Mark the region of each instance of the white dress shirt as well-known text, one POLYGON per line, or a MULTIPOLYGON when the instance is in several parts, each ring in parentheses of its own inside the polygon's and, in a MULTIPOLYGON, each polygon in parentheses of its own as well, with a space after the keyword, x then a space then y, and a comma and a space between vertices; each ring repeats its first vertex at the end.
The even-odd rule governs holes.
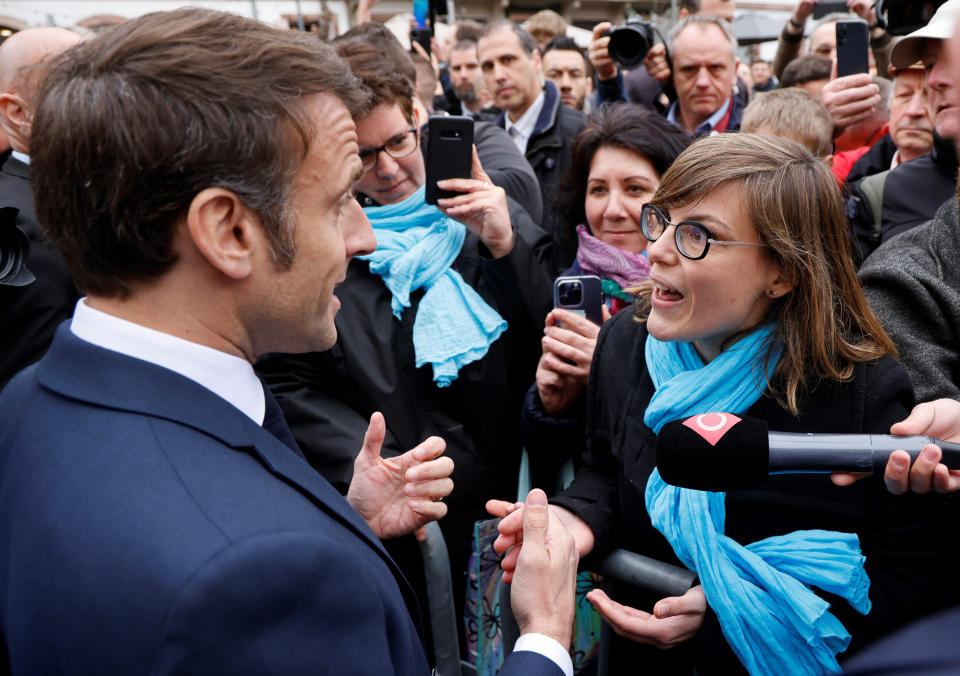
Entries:
POLYGON ((77 303, 70 328, 74 335, 97 346, 157 365, 189 378, 230 403, 262 426, 265 412, 265 397, 262 384, 248 360, 125 320, 92 308, 81 298, 77 303))
POLYGON ((515 123, 510 120, 509 114, 505 114, 505 129, 508 133, 522 154, 525 154, 529 139, 533 132, 538 118, 543 108, 545 100, 543 91, 541 91, 533 103, 515 123))

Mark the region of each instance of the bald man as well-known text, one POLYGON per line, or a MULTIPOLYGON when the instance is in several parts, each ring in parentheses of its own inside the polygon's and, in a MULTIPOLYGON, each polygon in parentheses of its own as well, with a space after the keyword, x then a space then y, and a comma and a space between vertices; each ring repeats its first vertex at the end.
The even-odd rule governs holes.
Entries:
POLYGON ((17 224, 28 236, 31 248, 28 265, 37 280, 27 287, 0 286, 0 388, 21 369, 38 360, 45 353, 57 326, 71 315, 78 295, 61 254, 48 242, 34 216, 34 205, 30 182, 29 152, 34 97, 50 59, 81 40, 79 35, 63 28, 37 27, 17 32, 0 45, 0 126, 8 139, 12 151, 0 167, 0 207, 13 206, 19 210, 17 224))

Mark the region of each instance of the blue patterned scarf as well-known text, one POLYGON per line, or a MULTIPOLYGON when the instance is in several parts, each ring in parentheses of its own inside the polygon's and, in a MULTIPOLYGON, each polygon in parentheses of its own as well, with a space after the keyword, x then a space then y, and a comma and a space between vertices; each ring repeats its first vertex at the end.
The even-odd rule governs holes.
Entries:
MULTIPOLYGON (((860 614, 869 613, 869 579, 864 571, 857 535, 823 530, 800 531, 755 542, 744 547, 725 535, 725 493, 684 489, 666 485, 655 468, 646 486, 646 506, 654 526, 667 538, 681 562, 698 573, 709 606, 715 611, 728 643, 751 674, 763 675, 839 673, 836 655, 846 649, 851 637, 838 619, 826 609, 830 605, 810 590, 811 585, 846 599, 860 614)), ((762 396, 762 354, 772 334, 770 326, 748 334, 705 366, 691 343, 664 343, 648 335, 646 346, 646 365, 657 390, 645 412, 645 423, 657 433, 668 422, 707 412, 743 413, 762 396)), ((768 366, 768 378, 779 359, 779 352, 768 366)))
POLYGON ((424 202, 425 187, 421 187, 405 200, 391 205, 364 208, 372 226, 378 243, 375 253, 358 258, 369 261, 371 272, 380 276, 392 295, 391 305, 394 316, 400 319, 403 309, 410 306, 410 293, 422 287, 426 290, 418 306, 413 328, 413 341, 417 368, 430 363, 433 368, 433 379, 439 388, 449 386, 464 365, 482 358, 507 327, 506 321, 450 266, 459 254, 466 235, 465 226, 443 214, 436 206, 424 202))

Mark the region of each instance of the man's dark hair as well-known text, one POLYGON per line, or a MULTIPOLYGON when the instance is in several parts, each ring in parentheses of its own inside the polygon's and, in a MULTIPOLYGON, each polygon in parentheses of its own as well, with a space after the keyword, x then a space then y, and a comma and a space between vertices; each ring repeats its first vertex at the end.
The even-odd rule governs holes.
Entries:
POLYGON ((176 261, 172 239, 197 193, 214 186, 232 191, 259 216, 278 264, 288 266, 294 258, 295 215, 291 207, 292 180, 314 138, 324 132, 314 128, 304 108, 303 96, 327 92, 341 99, 353 114, 365 109, 368 100, 359 83, 333 49, 308 35, 278 29, 231 14, 195 9, 153 13, 125 22, 64 52, 53 66, 40 89, 31 145, 32 179, 38 219, 62 252, 81 291, 104 296, 124 296, 136 284, 163 275, 176 261))
POLYGON ((365 44, 374 47, 398 68, 402 74, 410 80, 411 84, 416 83, 416 70, 410 52, 405 49, 398 39, 385 25, 378 22, 365 22, 350 29, 333 40, 339 52, 342 56, 345 50, 353 50, 352 46, 348 48, 343 45, 365 44))
POLYGON ((477 47, 477 42, 474 40, 463 39, 459 39, 454 45, 450 51, 465 51, 469 49, 473 49, 475 51, 477 47))
POLYGON ((578 45, 574 39, 565 35, 557 35, 546 46, 541 56, 544 56, 551 51, 555 50, 566 51, 573 51, 578 53, 582 56, 585 66, 585 74, 589 77, 593 77, 593 72, 592 65, 587 55, 587 51, 578 45))
POLYGON ((477 21, 471 20, 463 20, 455 24, 456 36, 458 41, 470 40, 477 42, 483 34, 485 29, 485 25, 477 21))
POLYGON ((779 81, 782 88, 804 84, 811 81, 829 79, 831 75, 832 60, 818 54, 809 54, 795 59, 786 66, 779 81))
POLYGON ((701 0, 680 0, 679 9, 686 9, 689 14, 696 14, 700 12, 701 6, 701 0))
POLYGON ((771 62, 765 59, 761 58, 753 58, 750 62, 751 66, 759 63, 763 63, 771 66, 771 62))
POLYGON ((533 54, 533 52, 538 51, 537 43, 531 35, 525 29, 518 25, 507 21, 499 21, 486 26, 481 37, 486 37, 496 32, 507 29, 511 30, 517 37, 520 45, 524 52, 529 56, 533 54))
POLYGON ((561 232, 561 239, 573 245, 576 235, 574 226, 586 222, 585 201, 588 179, 593 158, 599 149, 605 147, 621 148, 638 154, 650 162, 658 175, 663 175, 679 154, 695 139, 691 135, 669 122, 664 117, 641 105, 633 103, 620 102, 603 106, 586 118, 584 127, 575 140, 572 155, 572 164, 564 179, 559 213, 568 214, 567 225, 561 232))

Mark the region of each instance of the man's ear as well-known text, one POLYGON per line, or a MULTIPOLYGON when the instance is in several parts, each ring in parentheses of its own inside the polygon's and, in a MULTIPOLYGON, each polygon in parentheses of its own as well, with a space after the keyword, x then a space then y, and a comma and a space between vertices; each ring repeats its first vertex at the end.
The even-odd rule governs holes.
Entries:
POLYGON ((197 194, 191 202, 187 216, 187 229, 194 244, 204 258, 214 267, 228 277, 235 279, 243 279, 249 276, 253 269, 253 253, 261 234, 262 227, 259 219, 234 192, 220 188, 208 188, 197 194))
POLYGON ((739 77, 739 70, 740 62, 739 58, 735 58, 734 62, 733 71, 733 84, 735 87, 738 83, 739 77))
POLYGON ((4 92, 0 94, 0 122, 5 130, 14 133, 20 137, 23 133, 23 127, 30 124, 30 118, 29 113, 22 99, 17 95, 11 92, 4 92))

